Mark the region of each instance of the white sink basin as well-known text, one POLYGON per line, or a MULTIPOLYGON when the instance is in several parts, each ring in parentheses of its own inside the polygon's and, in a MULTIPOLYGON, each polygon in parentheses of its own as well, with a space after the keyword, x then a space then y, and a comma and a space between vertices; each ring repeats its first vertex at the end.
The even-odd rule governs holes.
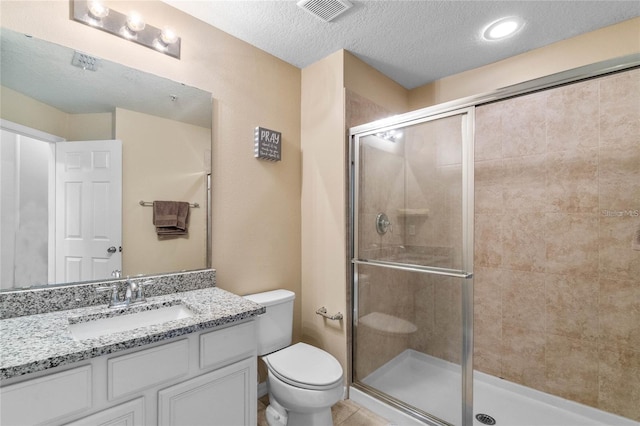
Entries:
POLYGON ((114 333, 128 331, 143 327, 163 324, 167 322, 191 317, 195 314, 183 304, 177 304, 175 305, 141 311, 132 313, 125 311, 118 315, 110 317, 93 319, 75 323, 70 323, 68 329, 76 340, 92 339, 114 333))

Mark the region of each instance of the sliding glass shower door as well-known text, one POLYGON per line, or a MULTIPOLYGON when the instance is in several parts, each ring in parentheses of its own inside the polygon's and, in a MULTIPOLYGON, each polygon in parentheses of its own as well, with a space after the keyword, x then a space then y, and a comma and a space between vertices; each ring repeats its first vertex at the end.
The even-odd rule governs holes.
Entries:
POLYGON ((351 163, 352 167, 352 235, 354 315, 353 340, 353 382, 355 387, 398 408, 428 424, 472 425, 472 349, 473 191, 473 109, 469 108, 430 116, 426 114, 406 116, 396 123, 382 125, 373 123, 352 129, 351 163))

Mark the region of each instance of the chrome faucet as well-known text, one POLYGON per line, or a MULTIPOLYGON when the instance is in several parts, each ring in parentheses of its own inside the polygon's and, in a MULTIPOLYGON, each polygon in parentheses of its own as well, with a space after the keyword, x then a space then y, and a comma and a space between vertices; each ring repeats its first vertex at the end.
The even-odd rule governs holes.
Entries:
POLYGON ((126 283, 126 291, 123 300, 120 300, 117 287, 115 284, 110 286, 95 288, 98 293, 109 291, 111 291, 111 299, 109 303, 109 308, 117 308, 126 307, 133 304, 137 304, 146 302, 146 299, 144 295, 144 287, 153 284, 155 280, 148 280, 141 283, 137 283, 133 281, 127 276, 126 283))

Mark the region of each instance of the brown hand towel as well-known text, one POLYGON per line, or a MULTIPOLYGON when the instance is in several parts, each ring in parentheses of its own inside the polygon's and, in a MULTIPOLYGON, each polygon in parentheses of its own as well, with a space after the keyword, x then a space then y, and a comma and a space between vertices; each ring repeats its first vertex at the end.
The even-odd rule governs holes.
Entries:
POLYGON ((153 201, 153 224, 157 227, 173 227, 177 226, 178 220, 178 203, 174 201, 153 201))
POLYGON ((176 235, 186 235, 188 232, 189 206, 189 202, 163 201, 153 201, 153 223, 156 227, 156 233, 159 235, 171 236, 176 235))

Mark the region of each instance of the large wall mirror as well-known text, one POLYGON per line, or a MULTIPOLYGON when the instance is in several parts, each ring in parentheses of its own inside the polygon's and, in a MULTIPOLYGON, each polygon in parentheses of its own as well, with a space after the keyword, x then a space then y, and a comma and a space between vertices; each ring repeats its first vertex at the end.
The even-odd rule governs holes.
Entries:
POLYGON ((0 231, 0 271, 2 291, 114 278, 209 268, 210 176, 212 97, 210 93, 80 52, 2 28, 0 32, 0 117, 2 121, 2 149, 0 153, 0 208, 2 212, 0 231), (180 235, 163 235, 154 227, 152 202, 157 200, 190 202, 188 231, 180 235), (75 171, 88 168, 97 174, 92 178, 89 192, 82 190, 86 185, 75 171))

